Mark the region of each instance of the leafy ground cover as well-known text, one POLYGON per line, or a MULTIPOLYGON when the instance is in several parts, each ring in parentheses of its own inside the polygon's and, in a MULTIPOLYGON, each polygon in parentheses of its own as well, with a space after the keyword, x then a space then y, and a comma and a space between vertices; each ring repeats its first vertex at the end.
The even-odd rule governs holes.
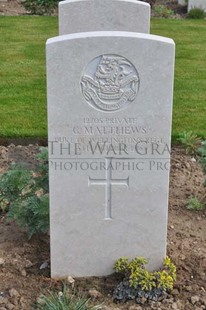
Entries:
MULTIPOLYGON (((46 83, 45 60, 45 42, 47 38, 57 35, 58 31, 57 21, 57 17, 17 16, 1 16, 0 21, 1 36, 0 59, 0 137, 47 137, 46 106, 46 83)), ((151 33, 173 38, 176 43, 176 53, 173 118, 173 138, 177 137, 181 132, 191 130, 202 136, 206 136, 205 118, 206 112, 206 94, 205 90, 206 70, 206 20, 164 19, 152 19, 151 26, 151 33)))

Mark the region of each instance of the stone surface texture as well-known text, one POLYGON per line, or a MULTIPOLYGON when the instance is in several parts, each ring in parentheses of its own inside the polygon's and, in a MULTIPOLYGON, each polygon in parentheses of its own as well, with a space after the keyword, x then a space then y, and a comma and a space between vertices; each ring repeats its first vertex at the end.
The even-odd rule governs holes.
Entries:
POLYGON ((206 13, 206 0, 188 0, 188 13, 191 9, 196 8, 200 8, 204 10, 206 13))
POLYGON ((47 76, 50 179, 51 273, 53 277, 64 277, 69 275, 74 277, 107 275, 112 273, 115 260, 123 256, 129 257, 144 256, 150 260, 149 269, 159 268, 166 253, 169 169, 169 153, 166 147, 170 147, 174 62, 174 42, 167 38, 131 32, 105 32, 74 33, 47 40, 47 76), (115 71, 115 84, 112 76, 115 71), (106 75, 106 80, 100 77, 106 75), (120 89, 116 90, 118 82, 120 89))
POLYGON ((98 31, 124 31, 149 33, 150 27, 150 8, 149 4, 140 1, 132 0, 68 0, 59 2, 59 35, 81 32, 98 31))

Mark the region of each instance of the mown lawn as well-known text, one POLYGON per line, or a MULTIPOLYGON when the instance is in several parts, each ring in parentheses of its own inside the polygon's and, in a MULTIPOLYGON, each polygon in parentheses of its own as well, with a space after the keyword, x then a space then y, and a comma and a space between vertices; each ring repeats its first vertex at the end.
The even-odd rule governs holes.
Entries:
POLYGON ((1 35, 0 40, 0 137, 46 137, 47 133, 46 104, 46 82, 45 59, 45 42, 49 37, 56 36, 58 32, 57 27, 57 17, 52 17, 23 16, 21 17, 0 17, 0 31, 1 35))
POLYGON ((173 38, 176 44, 175 82, 174 89, 173 127, 173 137, 176 137, 180 133, 184 131, 189 131, 191 130, 200 135, 206 137, 206 20, 172 20, 156 19, 152 21, 151 33, 173 38))
MULTIPOLYGON (((46 137, 47 133, 46 106, 46 86, 45 63, 45 42, 47 38, 58 35, 58 22, 56 17, 39 17, 33 16, 11 17, 0 16, 0 21, 0 132, 0 137, 46 137)), ((206 20, 183 20, 153 19, 151 23, 151 33, 173 38, 176 43, 176 55, 175 78, 173 119, 173 138, 182 132, 191 130, 206 137, 206 20)))

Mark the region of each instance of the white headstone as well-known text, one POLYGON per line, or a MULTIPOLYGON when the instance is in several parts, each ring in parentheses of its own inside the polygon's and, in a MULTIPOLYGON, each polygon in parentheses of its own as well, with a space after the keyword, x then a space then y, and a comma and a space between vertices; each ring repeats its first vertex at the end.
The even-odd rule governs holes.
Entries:
POLYGON ((169 173, 172 101, 174 62, 174 43, 171 39, 145 34, 136 34, 132 32, 92 32, 66 35, 47 40, 47 69, 48 113, 50 178, 51 277, 78 276, 99 276, 111 274, 115 260, 124 256, 131 258, 141 255, 150 260, 150 269, 159 268, 166 253, 169 173))
POLYGON ((198 8, 203 9, 206 13, 206 0, 188 0, 188 13, 191 9, 196 8, 198 8))
POLYGON ((81 32, 96 31, 126 31, 148 33, 150 28, 150 5, 141 1, 131 0, 68 0, 59 2, 59 35, 81 32))

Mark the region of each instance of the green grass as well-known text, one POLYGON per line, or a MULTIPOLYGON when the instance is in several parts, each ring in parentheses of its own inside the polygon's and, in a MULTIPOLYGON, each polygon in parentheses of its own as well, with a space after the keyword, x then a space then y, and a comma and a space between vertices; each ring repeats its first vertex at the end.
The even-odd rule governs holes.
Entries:
POLYGON ((57 27, 57 17, 51 17, 24 16, 20 17, 6 17, 0 16, 0 31, 1 35, 0 44, 0 137, 46 137, 47 133, 46 94, 45 48, 45 43, 48 37, 56 36, 58 32, 57 27))
MULTIPOLYGON (((58 25, 57 17, 40 17, 32 16, 10 17, 0 16, 0 31, 1 35, 0 44, 0 137, 47 137, 46 104, 46 82, 45 59, 45 43, 48 37, 56 36, 58 32, 58 25)), ((199 135, 206 136, 206 24, 206 20, 184 20, 162 19, 153 19, 151 22, 151 33, 168 37, 173 38, 176 43, 176 53, 175 76, 173 122, 173 137, 177 136, 184 131, 193 131, 199 135)))
POLYGON ((174 90, 173 127, 173 138, 177 137, 182 131, 192 131, 201 136, 206 137, 206 20, 175 20, 153 19, 152 22, 151 33, 160 35, 172 38, 176 44, 175 80, 174 90))

